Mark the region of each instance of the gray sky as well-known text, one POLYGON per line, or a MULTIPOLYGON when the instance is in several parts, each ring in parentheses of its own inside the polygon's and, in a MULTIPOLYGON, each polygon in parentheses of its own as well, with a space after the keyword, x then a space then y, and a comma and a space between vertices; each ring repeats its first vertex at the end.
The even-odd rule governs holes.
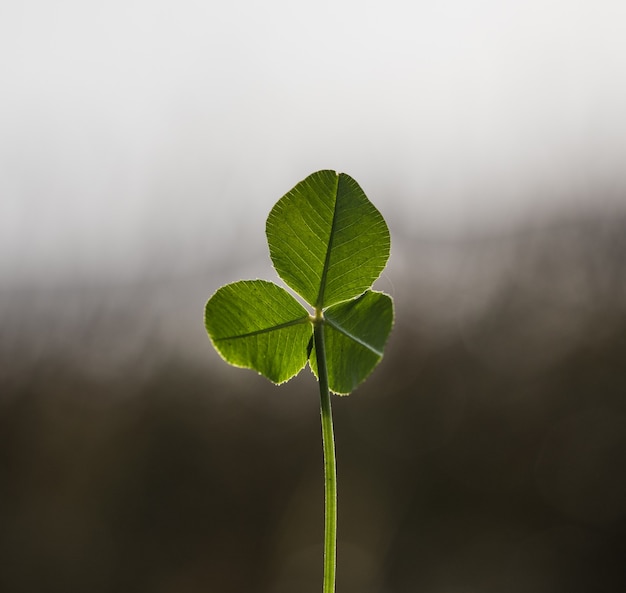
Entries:
POLYGON ((307 3, 273 0, 236 2, 140 0, 89 2, 82 0, 7 0, 0 5, 0 276, 11 283, 43 276, 132 277, 157 261, 184 271, 218 264, 229 249, 265 250, 263 223, 272 204, 298 181, 319 168, 333 168, 351 174, 388 219, 403 233, 453 232, 529 217, 539 217, 564 205, 570 208, 626 202, 626 116, 626 3, 621 0, 344 1, 307 3))

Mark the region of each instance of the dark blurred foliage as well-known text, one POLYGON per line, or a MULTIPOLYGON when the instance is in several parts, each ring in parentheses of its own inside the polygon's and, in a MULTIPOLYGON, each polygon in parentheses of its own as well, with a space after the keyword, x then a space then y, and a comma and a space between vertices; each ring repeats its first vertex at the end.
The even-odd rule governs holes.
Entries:
MULTIPOLYGON (((444 244, 399 237, 396 242, 403 278, 392 276, 398 319, 383 364, 351 397, 333 398, 339 473, 339 551, 338 592, 381 593, 573 593, 626 592, 626 219, 579 220, 495 238, 444 244)), ((147 315, 163 290, 154 284, 125 292, 121 289, 14 290, 2 292, 0 403, 0 590, 4 592, 228 592, 307 593, 321 590, 323 487, 317 386, 309 372, 278 388, 253 373, 225 366, 205 343, 192 356, 179 326, 189 316, 200 336, 202 299, 190 304, 183 299, 147 315)), ((216 288, 208 278, 197 293, 205 298, 216 288)), ((175 292, 183 295, 188 288, 178 279, 175 292)))

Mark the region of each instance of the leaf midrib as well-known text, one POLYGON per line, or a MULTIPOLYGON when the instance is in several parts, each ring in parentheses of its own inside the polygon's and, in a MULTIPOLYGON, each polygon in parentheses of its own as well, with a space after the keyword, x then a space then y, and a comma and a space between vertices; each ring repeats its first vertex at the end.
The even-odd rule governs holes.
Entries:
POLYGON ((335 231, 337 212, 339 182, 339 174, 336 175, 335 197, 333 211, 333 215, 325 259, 320 281, 320 287, 315 305, 316 310, 321 310, 323 306, 324 295, 326 286, 326 281, 333 244, 335 235, 335 231))
POLYGON ((223 337, 215 338, 214 341, 217 342, 229 340, 248 338, 253 336, 280 330, 292 326, 304 323, 309 320, 308 313, 307 315, 293 320, 265 328, 241 334, 223 337))
POLYGON ((370 351, 380 357, 382 358, 383 352, 375 348, 357 336, 348 331, 328 318, 325 318, 325 323, 326 323, 337 331, 370 351))

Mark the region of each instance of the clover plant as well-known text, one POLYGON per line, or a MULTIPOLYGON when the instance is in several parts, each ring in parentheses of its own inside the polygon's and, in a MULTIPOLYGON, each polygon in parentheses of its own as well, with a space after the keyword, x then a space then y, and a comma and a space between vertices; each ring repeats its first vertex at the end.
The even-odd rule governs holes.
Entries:
POLYGON ((388 262, 390 247, 390 235, 383 217, 368 199, 358 184, 347 174, 324 170, 312 174, 298 184, 275 204, 267 218, 266 231, 271 260, 280 278, 312 308, 310 312, 289 292, 274 283, 262 280, 245 280, 222 286, 208 301, 205 308, 205 326, 215 349, 230 364, 255 370, 276 384, 283 383, 298 374, 307 363, 319 381, 325 482, 325 532, 323 593, 331 593, 335 590, 337 509, 336 466, 330 392, 342 395, 350 394, 372 371, 382 358, 383 349, 393 324, 393 305, 390 296, 370 289, 388 262))

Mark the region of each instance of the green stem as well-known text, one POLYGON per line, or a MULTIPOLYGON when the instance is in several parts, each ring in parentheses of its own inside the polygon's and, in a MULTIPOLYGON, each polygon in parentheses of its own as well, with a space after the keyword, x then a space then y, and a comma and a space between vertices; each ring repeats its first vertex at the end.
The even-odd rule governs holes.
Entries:
POLYGON ((321 312, 317 310, 314 325, 314 336, 320 392, 320 400, 324 465, 325 491, 325 521, 323 593, 335 593, 335 588, 337 525, 337 489, 336 466, 332 413, 324 341, 324 324, 321 312))

